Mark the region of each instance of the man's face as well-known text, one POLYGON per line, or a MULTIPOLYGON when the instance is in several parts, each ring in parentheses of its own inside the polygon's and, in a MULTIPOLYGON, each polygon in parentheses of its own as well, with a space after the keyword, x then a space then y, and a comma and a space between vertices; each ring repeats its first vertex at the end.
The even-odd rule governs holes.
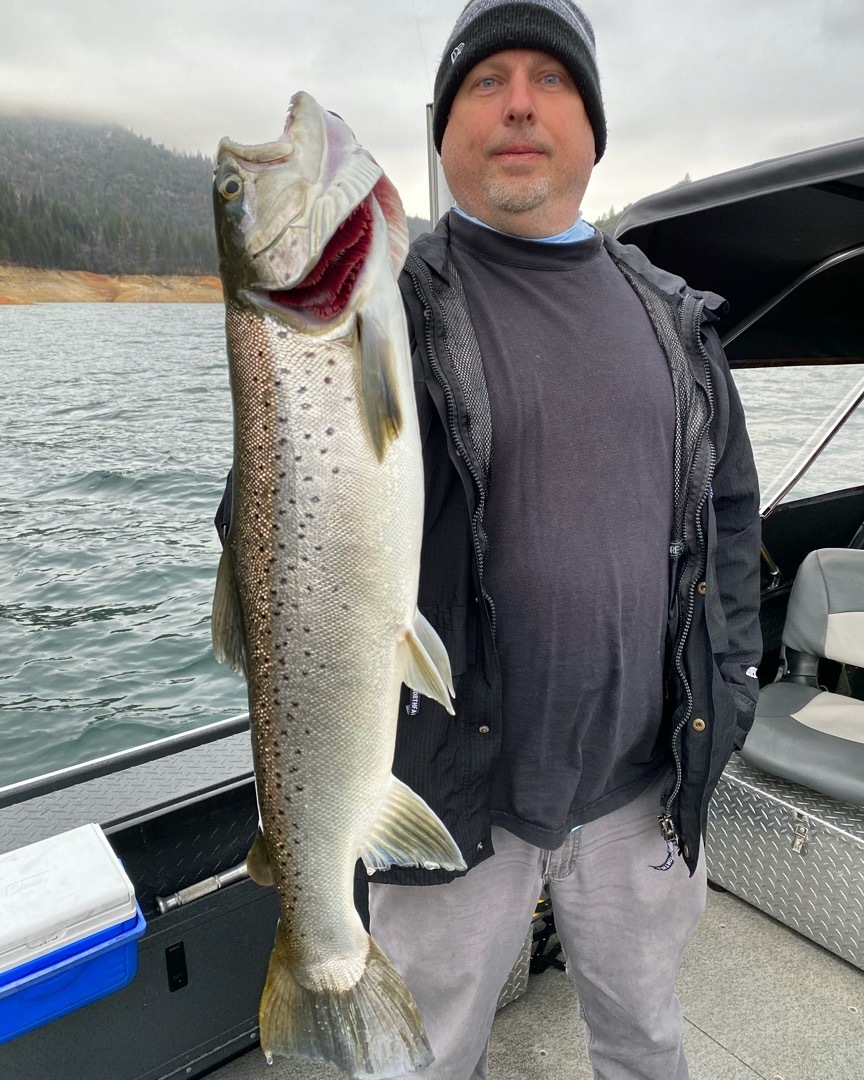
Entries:
POLYGON ((505 50, 482 60, 468 73, 454 100, 442 142, 441 161, 449 187, 461 209, 503 232, 530 237, 554 235, 574 224, 596 159, 594 135, 580 95, 565 65, 547 54, 532 50, 505 50))

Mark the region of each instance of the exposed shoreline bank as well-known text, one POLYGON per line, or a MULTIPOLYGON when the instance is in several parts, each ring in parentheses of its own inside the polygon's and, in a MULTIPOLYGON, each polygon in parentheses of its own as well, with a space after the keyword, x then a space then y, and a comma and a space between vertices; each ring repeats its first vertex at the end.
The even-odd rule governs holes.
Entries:
POLYGON ((219 278, 214 276, 101 275, 86 271, 48 270, 6 265, 0 265, 0 305, 68 302, 209 303, 222 303, 223 296, 219 278))

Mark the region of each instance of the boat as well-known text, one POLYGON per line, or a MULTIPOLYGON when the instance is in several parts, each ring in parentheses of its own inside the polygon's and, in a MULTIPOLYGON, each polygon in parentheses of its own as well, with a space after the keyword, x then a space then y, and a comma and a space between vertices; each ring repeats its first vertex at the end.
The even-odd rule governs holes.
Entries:
MULTIPOLYGON (((213 1075, 220 1080, 247 1080, 264 1075, 303 1080, 336 1076, 326 1065, 282 1060, 269 1070, 258 1047, 257 1010, 278 913, 276 895, 249 880, 244 864, 258 821, 247 716, 234 716, 201 729, 0 789, 0 856, 97 822, 132 883, 146 930, 135 945, 137 970, 126 986, 0 1044, 0 1076, 18 1080, 162 1080, 213 1075)), ((787 624, 815 619, 806 569, 826 551, 841 553, 841 595, 857 595, 856 552, 864 550, 864 460, 857 460, 858 476, 818 494, 795 498, 795 490, 864 401, 864 337, 855 302, 864 292, 864 138, 752 165, 651 196, 630 208, 615 230, 618 240, 639 245, 654 262, 729 301, 720 329, 733 369, 771 371, 780 386, 794 369, 848 368, 854 374, 829 416, 763 491, 762 624, 766 650, 758 672, 765 702, 798 686, 809 700, 824 694, 845 699, 849 711, 864 699, 860 665, 835 659, 815 632, 815 652, 789 644, 787 624)), ((842 736, 803 724, 822 738, 821 765, 814 773, 794 715, 762 706, 743 754, 732 757, 713 802, 705 851, 714 892, 680 974, 693 1079, 762 1077, 815 1080, 864 1075, 864 801, 845 798, 853 789, 834 786, 831 771, 845 773, 864 742, 844 721, 842 736), (785 753, 781 716, 797 749, 785 753)), ((554 912, 541 905, 495 1023, 489 1061, 495 1080, 552 1076, 590 1077, 573 994, 554 941, 554 912)))
POLYGON ((718 329, 733 371, 770 369, 778 388, 793 367, 821 373, 840 366, 852 373, 844 396, 776 476, 761 476, 763 658, 759 668, 761 691, 754 726, 742 750, 726 770, 713 799, 706 849, 710 879, 864 970, 864 540, 864 452, 857 448, 855 484, 786 502, 857 411, 864 397, 864 336, 855 314, 864 278, 864 138, 764 162, 658 194, 632 207, 619 222, 617 238, 643 248, 654 261, 699 287, 718 292, 729 302, 718 329), (845 626, 845 638, 838 642, 837 623, 845 626))

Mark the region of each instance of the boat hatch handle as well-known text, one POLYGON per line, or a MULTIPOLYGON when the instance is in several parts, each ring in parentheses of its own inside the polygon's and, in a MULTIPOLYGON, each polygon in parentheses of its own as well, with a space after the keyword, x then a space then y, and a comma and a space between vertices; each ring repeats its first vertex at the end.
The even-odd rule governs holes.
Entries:
POLYGON ((770 574, 771 580, 767 587, 770 590, 775 590, 780 586, 782 578, 782 573, 765 545, 761 545, 761 556, 766 565, 770 574))
POLYGON ((794 834, 791 849, 794 853, 804 856, 808 854, 809 850, 809 821, 808 816, 799 811, 795 811, 794 834))
POLYGON ((209 895, 231 884, 249 878, 246 861, 220 873, 211 876, 168 896, 156 896, 156 904, 160 914, 164 914, 209 895))
POLYGON ((800 275, 774 297, 764 303, 724 335, 721 340, 724 347, 733 341, 793 292, 813 277, 835 266, 864 254, 864 244, 860 244, 830 256, 822 260, 800 275))
POLYGON ((760 515, 763 520, 769 516, 786 495, 805 474, 850 417, 864 400, 864 377, 862 377, 849 392, 775 480, 763 492, 760 508, 760 515))
POLYGON ((101 777, 189 750, 247 731, 249 727, 249 714, 242 714, 218 722, 96 759, 0 788, 0 809, 88 782, 101 777))

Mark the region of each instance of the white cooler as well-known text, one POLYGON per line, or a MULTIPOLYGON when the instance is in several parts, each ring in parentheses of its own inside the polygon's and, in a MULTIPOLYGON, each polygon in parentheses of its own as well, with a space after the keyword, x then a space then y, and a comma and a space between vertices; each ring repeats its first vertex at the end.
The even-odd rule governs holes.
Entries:
POLYGON ((131 883, 98 824, 89 824, 0 856, 0 1044, 126 986, 137 972, 138 940, 147 929, 131 883))

